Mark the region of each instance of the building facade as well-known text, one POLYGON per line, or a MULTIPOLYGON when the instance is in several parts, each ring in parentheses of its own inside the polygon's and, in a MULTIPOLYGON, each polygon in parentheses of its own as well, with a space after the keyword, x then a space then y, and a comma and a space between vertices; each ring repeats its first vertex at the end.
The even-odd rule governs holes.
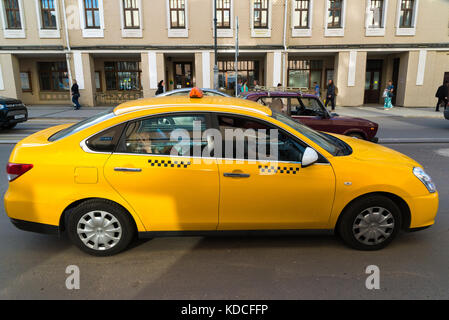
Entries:
MULTIPOLYGON (((396 90, 393 103, 408 107, 429 106, 436 104, 434 96, 436 89, 445 79, 449 79, 449 1, 443 0, 217 0, 217 19, 219 84, 221 89, 231 92, 235 86, 235 54, 236 16, 239 20, 239 43, 238 78, 248 81, 250 88, 256 79, 259 85, 274 87, 280 84, 290 87, 313 88, 316 81, 325 92, 327 79, 333 79, 338 89, 337 105, 356 106, 381 103, 383 91, 389 80, 393 80, 396 90)), ((125 100, 153 96, 159 81, 164 80, 167 90, 190 86, 213 87, 215 58, 214 49, 214 0, 0 0, 0 95, 20 98, 27 104, 67 104, 70 100, 69 89, 73 79, 77 79, 83 105, 113 105, 125 100)))

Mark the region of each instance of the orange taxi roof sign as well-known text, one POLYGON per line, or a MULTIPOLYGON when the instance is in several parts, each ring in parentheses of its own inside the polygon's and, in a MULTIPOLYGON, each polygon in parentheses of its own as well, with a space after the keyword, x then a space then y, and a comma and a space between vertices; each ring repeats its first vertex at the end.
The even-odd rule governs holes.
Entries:
POLYGON ((203 96, 203 92, 200 88, 196 87, 192 88, 192 89, 190 93, 190 98, 202 98, 203 96))

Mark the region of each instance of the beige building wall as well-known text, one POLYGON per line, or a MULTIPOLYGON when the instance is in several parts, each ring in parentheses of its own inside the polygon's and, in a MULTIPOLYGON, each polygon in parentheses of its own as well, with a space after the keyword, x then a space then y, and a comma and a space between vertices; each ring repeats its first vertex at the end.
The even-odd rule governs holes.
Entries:
MULTIPOLYGON (((239 35, 241 58, 253 57, 260 62, 260 83, 271 87, 278 82, 285 84, 288 80, 288 59, 313 59, 318 56, 323 62, 322 88, 326 78, 326 70, 334 69, 335 80, 339 89, 338 105, 355 106, 364 104, 365 71, 367 59, 383 59, 381 88, 385 87, 387 81, 393 76, 393 58, 401 58, 395 104, 406 106, 431 106, 435 105, 434 92, 443 79, 444 73, 449 71, 449 0, 417 0, 416 27, 406 35, 401 35, 397 26, 399 0, 385 0, 386 5, 385 26, 380 35, 370 35, 365 25, 369 0, 344 0, 344 26, 338 35, 326 29, 327 0, 311 0, 310 31, 300 34, 294 29, 293 12, 294 0, 271 0, 269 10, 269 26, 267 30, 257 30, 252 27, 252 0, 232 0, 231 30, 218 38, 219 51, 218 58, 233 54, 235 37, 235 17, 239 17, 239 35), (357 58, 354 66, 351 62, 351 55, 357 58), (348 84, 349 77, 355 78, 354 83, 348 84)), ((146 97, 154 95, 158 81, 164 80, 168 89, 173 89, 173 61, 189 59, 193 64, 193 81, 197 86, 213 85, 214 54, 213 49, 213 16, 212 1, 200 0, 186 0, 186 29, 174 37, 168 23, 167 0, 140 0, 141 29, 129 32, 123 28, 122 0, 98 0, 102 4, 100 32, 93 36, 83 29, 83 19, 79 0, 65 0, 65 13, 62 0, 56 0, 58 29, 50 35, 40 28, 40 19, 36 5, 39 0, 19 0, 22 8, 24 38, 8 38, 4 23, 0 23, 0 62, 4 87, 0 94, 22 98, 27 103, 42 104, 71 104, 69 94, 60 92, 50 93, 41 92, 37 64, 47 57, 58 60, 65 60, 65 54, 69 53, 71 77, 75 79, 81 67, 84 87, 81 91, 81 103, 88 106, 96 104, 95 71, 101 71, 102 91, 106 87, 102 55, 114 60, 126 59, 126 55, 137 56, 141 63, 142 94, 146 97), (21 92, 20 87, 20 71, 30 72, 33 92, 21 92), (81 65, 74 64, 75 51, 81 55, 81 65), (69 37, 64 36, 66 26, 69 37), (207 57, 211 60, 207 68, 207 57)))

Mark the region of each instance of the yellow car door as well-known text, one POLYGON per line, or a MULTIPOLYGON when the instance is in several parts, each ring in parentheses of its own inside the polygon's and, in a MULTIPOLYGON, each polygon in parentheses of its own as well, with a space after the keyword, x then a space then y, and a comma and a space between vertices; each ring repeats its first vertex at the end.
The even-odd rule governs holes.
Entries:
MULTIPOLYGON (((298 139, 276 127, 252 118, 230 115, 218 115, 217 120, 219 128, 224 139, 223 150, 229 150, 218 161, 220 177, 220 191, 219 230, 291 229, 312 228, 325 228, 329 220, 334 199, 335 185, 335 177, 332 167, 324 157, 320 156, 319 162, 304 169, 301 165, 302 154, 307 146, 298 139), (236 140, 232 141, 230 132, 236 129, 247 130, 268 130, 273 129, 278 130, 278 142, 268 141, 266 145, 266 151, 275 144, 277 149, 277 160, 263 161, 258 158, 251 157, 247 143, 251 137, 251 132, 245 134, 245 148, 243 154, 238 149, 236 140)), ((257 152, 263 143, 257 140, 257 152)))
POLYGON ((173 132, 181 132, 192 137, 194 123, 201 127, 201 133, 207 129, 209 122, 208 114, 190 114, 180 113, 155 116, 129 122, 123 134, 115 153, 113 153, 105 165, 104 172, 106 179, 139 215, 147 231, 215 230, 218 222, 219 181, 217 164, 215 159, 202 160, 201 156, 193 157, 194 145, 202 150, 208 143, 201 138, 180 144, 178 136, 172 137, 173 132), (172 155, 175 149, 177 155, 172 155))

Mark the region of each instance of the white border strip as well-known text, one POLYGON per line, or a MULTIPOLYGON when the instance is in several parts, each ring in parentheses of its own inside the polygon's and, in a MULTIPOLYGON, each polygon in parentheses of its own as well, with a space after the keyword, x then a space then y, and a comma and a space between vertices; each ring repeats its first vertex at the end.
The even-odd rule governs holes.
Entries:
POLYGON ((419 58, 418 62, 417 75, 416 84, 417 86, 421 86, 424 84, 424 80, 425 70, 426 64, 427 50, 420 50, 419 53, 419 58))
POLYGON ((77 51, 73 51, 73 57, 75 73, 75 78, 79 87, 81 90, 85 89, 84 80, 84 73, 83 69, 82 56, 81 52, 77 51))
POLYGON ((0 90, 5 90, 3 78, 2 66, 0 63, 0 90))
POLYGON ((349 54, 348 73, 348 84, 347 82, 348 87, 352 87, 355 86, 356 65, 357 59, 357 51, 350 51, 349 54))
POLYGON ((149 81, 150 89, 157 89, 158 82, 157 65, 157 59, 156 52, 152 51, 148 52, 148 56, 149 74, 149 81))
POLYGON ((211 83, 210 79, 211 75, 210 66, 210 53, 208 52, 202 52, 202 62, 203 78, 203 82, 202 87, 205 88, 209 88, 211 87, 211 83))

